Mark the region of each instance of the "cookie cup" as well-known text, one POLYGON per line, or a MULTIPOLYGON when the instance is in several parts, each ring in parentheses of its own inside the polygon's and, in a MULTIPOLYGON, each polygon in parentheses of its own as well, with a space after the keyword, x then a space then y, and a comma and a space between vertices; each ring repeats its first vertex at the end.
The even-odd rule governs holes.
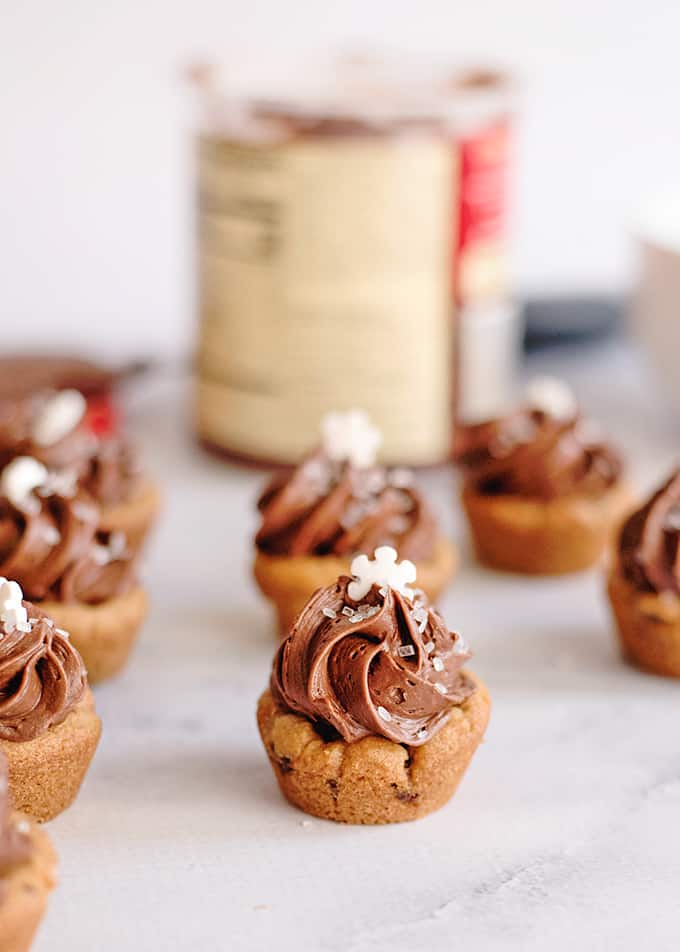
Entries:
POLYGON ((103 531, 120 531, 124 533, 130 550, 136 553, 143 547, 155 522, 161 507, 161 494, 157 487, 151 482, 145 482, 130 499, 112 506, 102 508, 99 526, 103 531))
POLYGON ((641 591, 634 586, 615 567, 609 575, 608 584, 608 593, 623 656, 629 662, 642 669, 656 674, 680 678, 680 598, 672 593, 660 594, 641 591))
MULTIPOLYGON (((261 591, 273 603, 276 613, 279 633, 282 637, 288 633, 298 615, 313 593, 319 588, 331 585, 341 576, 350 574, 351 558, 334 556, 273 556, 257 551, 253 568, 254 576, 261 591)), ((458 566, 458 552, 453 543, 442 535, 436 542, 434 555, 430 560, 417 563, 418 587, 425 591, 430 601, 435 601, 451 580, 458 566)))
POLYGON ((476 554, 479 561, 492 568, 534 575, 555 575, 585 570, 597 562, 630 506, 630 492, 622 483, 596 496, 572 495, 552 500, 538 500, 508 494, 495 496, 480 493, 471 485, 463 487, 462 500, 468 520, 476 554))
POLYGON ((96 749, 101 733, 101 722, 96 712, 92 693, 88 688, 84 697, 61 723, 52 727, 34 739, 26 741, 0 741, 0 746, 7 757, 9 787, 15 807, 39 822, 50 820, 68 807, 76 797, 96 749))
POLYGON ((489 718, 490 701, 483 683, 475 678, 477 690, 461 705, 453 708, 446 724, 431 740, 419 747, 409 747, 373 735, 349 744, 342 739, 326 740, 308 719, 283 710, 277 706, 270 692, 266 691, 260 698, 257 715, 260 734, 281 791, 290 803, 309 814, 338 822, 357 824, 383 824, 413 820, 437 810, 452 797, 484 733, 489 718))
POLYGON ((47 601, 40 603, 39 607, 52 618, 57 626, 69 632, 71 640, 83 659, 91 685, 115 676, 125 666, 147 612, 148 600, 144 589, 138 586, 127 592, 96 605, 63 603, 47 601))
MULTIPOLYGON (((28 834, 31 845, 31 851, 29 859, 0 878, 0 949, 4 952, 28 952, 39 924, 44 914, 49 894, 57 882, 57 858, 47 834, 32 824, 28 834)), ((15 823, 23 819, 19 814, 12 817, 15 823)))

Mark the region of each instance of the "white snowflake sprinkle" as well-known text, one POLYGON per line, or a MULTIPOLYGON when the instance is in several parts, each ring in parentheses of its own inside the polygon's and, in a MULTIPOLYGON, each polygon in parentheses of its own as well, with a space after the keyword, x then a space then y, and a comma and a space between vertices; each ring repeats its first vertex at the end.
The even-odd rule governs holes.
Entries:
POLYGON ((371 422, 366 411, 359 409, 354 409, 344 412, 328 413, 321 422, 323 450, 330 460, 340 462, 347 461, 359 468, 371 467, 375 462, 378 448, 382 440, 380 432, 371 422))
POLYGON ((437 657, 433 657, 432 662, 433 666, 436 671, 441 672, 444 668, 444 664, 441 658, 437 657))
POLYGON ((445 695, 447 694, 447 687, 443 684, 438 682, 434 686, 435 688, 440 694, 445 695))
POLYGON ((330 619, 334 619, 338 616, 335 610, 328 608, 324 608, 321 613, 326 617, 330 619))
POLYGON ((59 392, 52 397, 41 407, 32 423, 31 434, 33 441, 41 446, 49 446, 56 443, 77 427, 85 413, 87 405, 83 396, 79 391, 72 389, 67 389, 59 392))
POLYGON ((15 507, 25 509, 32 512, 39 511, 40 505, 38 501, 32 494, 45 483, 48 473, 46 467, 33 457, 25 456, 19 456, 12 460, 2 471, 0 478, 0 491, 15 507))
POLYGON ((355 579, 348 585, 348 593, 351 598, 357 600, 367 595, 373 585, 388 586, 410 599, 413 591, 408 587, 409 583, 415 581, 416 575, 416 569, 412 562, 405 560, 397 562, 398 555, 395 549, 389 546, 381 546, 375 549, 374 556, 372 560, 365 554, 360 555, 353 559, 350 570, 355 579))
POLYGON ((389 722, 392 720, 392 716, 389 711, 388 711, 382 706, 378 706, 377 709, 378 716, 385 722, 389 722))
POLYGON ((22 626, 27 624, 28 620, 27 612, 22 603, 23 597, 22 589, 16 581, 10 581, 0 576, 0 623, 4 628, 4 633, 8 634, 22 626))
POLYGON ((431 654, 435 649, 435 645, 434 641, 430 640, 424 645, 424 649, 426 653, 427 654, 431 654))

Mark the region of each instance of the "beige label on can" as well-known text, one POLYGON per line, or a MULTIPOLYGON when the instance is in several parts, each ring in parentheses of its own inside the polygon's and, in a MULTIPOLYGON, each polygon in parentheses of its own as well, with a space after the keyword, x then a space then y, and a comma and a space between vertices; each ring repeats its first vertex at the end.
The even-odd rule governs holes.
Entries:
POLYGON ((445 459, 450 446, 452 354, 450 273, 453 203, 453 151, 445 141, 418 138, 409 140, 299 140, 273 147, 251 146, 210 139, 200 141, 199 283, 201 316, 197 424, 202 438, 244 456, 294 462, 317 442, 320 418, 328 410, 363 407, 384 432, 383 460, 424 465, 445 459))

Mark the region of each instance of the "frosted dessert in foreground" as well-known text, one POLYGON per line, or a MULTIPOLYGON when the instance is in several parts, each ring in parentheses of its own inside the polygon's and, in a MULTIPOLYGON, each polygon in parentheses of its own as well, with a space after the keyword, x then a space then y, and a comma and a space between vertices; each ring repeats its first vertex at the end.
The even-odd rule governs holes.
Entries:
POLYGON ((597 426, 582 417, 571 391, 561 381, 541 377, 528 386, 524 403, 506 416, 462 427, 455 457, 464 475, 462 498, 479 560, 491 567, 531 574, 559 574, 587 569, 599 559, 628 506, 630 495, 623 478, 623 463, 618 451, 602 440, 597 426))
POLYGON ((0 750, 0 949, 4 952, 28 952, 35 933, 44 913, 49 894, 56 884, 56 856, 47 835, 21 814, 11 811, 7 772, 7 760, 0 750))
POLYGON ((410 470, 388 470, 375 464, 380 435, 361 410, 327 415, 322 424, 322 445, 291 474, 273 477, 258 502, 262 522, 256 536, 255 578, 262 592, 275 604, 281 633, 285 634, 313 591, 348 573, 353 554, 389 544, 416 564, 421 587, 434 600, 454 575, 457 558, 456 549, 440 530, 431 509, 416 487, 410 470))
POLYGON ((55 625, 52 619, 24 599, 20 586, 14 581, 0 578, 0 748, 8 762, 10 790, 14 806, 39 821, 49 820, 69 806, 77 794, 97 746, 101 731, 101 723, 97 715, 82 660, 70 641, 68 633, 55 625))
POLYGON ((628 518, 620 531, 608 583, 608 591, 624 656, 635 665, 658 674, 680 677, 680 470, 676 470, 664 485, 659 488, 648 501, 628 518))
POLYGON ((275 656, 269 689, 260 698, 257 715, 260 733, 282 793, 292 804, 311 814, 343 823, 378 824, 416 819, 441 807, 453 794, 483 736, 491 707, 484 684, 462 667, 470 656, 462 637, 449 631, 440 614, 431 607, 422 591, 411 587, 416 577, 415 567, 409 561, 398 562, 394 548, 380 547, 371 561, 365 554, 352 560, 352 577, 344 576, 313 594, 275 656))

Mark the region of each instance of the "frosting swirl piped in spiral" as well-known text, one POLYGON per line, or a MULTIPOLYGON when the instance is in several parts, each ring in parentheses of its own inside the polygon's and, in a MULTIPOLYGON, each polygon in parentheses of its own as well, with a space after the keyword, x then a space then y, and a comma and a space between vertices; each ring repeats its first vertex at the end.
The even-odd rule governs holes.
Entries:
POLYGON ((18 399, 0 401, 0 469, 18 456, 29 456, 44 464, 49 470, 64 473, 83 486, 101 505, 110 506, 130 498, 140 483, 140 471, 136 456, 128 442, 118 437, 97 437, 79 420, 63 432, 53 430, 55 439, 38 439, 41 434, 39 424, 53 402, 69 391, 42 392, 18 399))
POLYGON ((61 486, 50 481, 18 499, 0 497, 0 574, 17 580, 29 599, 97 604, 129 590, 134 583, 135 563, 122 535, 98 530, 99 508, 83 489, 61 486))
POLYGON ((348 462, 330 460, 323 452, 317 452, 290 474, 274 476, 257 503, 263 520, 256 537, 256 544, 261 551, 274 555, 346 555, 387 544, 395 547, 405 557, 416 561, 432 557, 437 534, 434 516, 422 496, 410 483, 410 474, 401 470, 389 471, 377 466, 358 468, 348 462))
POLYGON ((55 627, 52 621, 32 603, 23 601, 28 617, 28 625, 8 630, 4 625, 0 642, 0 739, 10 741, 27 741, 39 736, 51 727, 62 722, 80 701, 85 691, 87 679, 81 658, 70 642, 68 634, 55 627))
POLYGON ((564 417, 557 417, 531 406, 523 406, 504 417, 461 427, 455 459, 463 471, 466 482, 481 493, 491 495, 508 494, 548 500, 576 493, 597 494, 613 486, 620 477, 623 467, 619 454, 599 437, 593 426, 576 412, 564 417))
POLYGON ((680 470, 676 470, 664 485, 654 493, 647 503, 629 517, 622 528, 619 538, 619 556, 623 574, 631 583, 642 591, 657 592, 670 592, 680 595, 680 470))
POLYGON ((275 656, 271 680, 271 692, 279 705, 330 729, 349 742, 371 735, 380 735, 394 742, 416 746, 426 743, 445 723, 453 707, 474 693, 474 683, 460 670, 470 655, 461 637, 449 631, 441 617, 418 591, 412 599, 390 587, 374 585, 360 604, 352 600, 347 592, 352 579, 342 576, 335 585, 315 592, 275 656))

